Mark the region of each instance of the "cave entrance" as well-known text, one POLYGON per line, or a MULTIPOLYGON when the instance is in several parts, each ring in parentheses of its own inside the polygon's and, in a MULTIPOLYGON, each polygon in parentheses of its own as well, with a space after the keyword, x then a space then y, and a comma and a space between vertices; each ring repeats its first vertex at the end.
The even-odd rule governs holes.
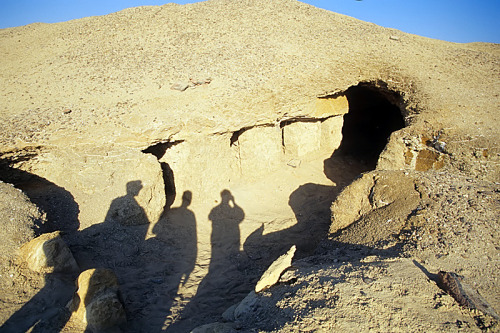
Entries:
POLYGON ((379 87, 372 83, 362 83, 351 87, 343 94, 347 97, 349 105, 349 111, 344 117, 344 122, 342 130, 342 139, 341 144, 336 154, 350 157, 364 164, 366 171, 375 169, 380 154, 385 147, 392 132, 399 130, 405 126, 405 122, 402 113, 402 99, 399 93, 387 89, 379 87))

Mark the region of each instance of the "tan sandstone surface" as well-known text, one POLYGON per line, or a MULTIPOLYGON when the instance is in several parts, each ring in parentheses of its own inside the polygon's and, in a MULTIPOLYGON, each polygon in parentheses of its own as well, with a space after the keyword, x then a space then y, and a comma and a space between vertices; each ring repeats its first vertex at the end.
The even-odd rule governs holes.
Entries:
POLYGON ((202 3, 131 8, 117 13, 54 24, 37 24, 0 30, 0 180, 21 189, 45 216, 9 185, 0 183, 0 212, 24 211, 2 216, 2 248, 0 324, 5 331, 71 332, 77 329, 67 305, 76 290, 74 272, 43 273, 31 271, 21 259, 15 260, 16 249, 36 235, 60 230, 81 271, 105 267, 116 274, 127 322, 116 329, 126 332, 188 332, 198 327, 201 332, 450 331, 498 330, 496 312, 500 311, 499 263, 500 139, 499 125, 500 47, 496 44, 459 44, 434 40, 389 29, 290 0, 210 0, 202 3), (463 308, 435 283, 439 271, 455 272, 486 300, 490 310, 463 308), (297 250, 292 266, 282 275, 281 282, 258 293, 251 293, 264 270, 295 244, 297 250))

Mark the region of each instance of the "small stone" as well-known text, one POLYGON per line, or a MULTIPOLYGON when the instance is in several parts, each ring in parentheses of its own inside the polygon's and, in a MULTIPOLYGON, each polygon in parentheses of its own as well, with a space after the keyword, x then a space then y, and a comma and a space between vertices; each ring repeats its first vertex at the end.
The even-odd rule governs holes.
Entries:
POLYGON ((451 272, 440 271, 437 275, 437 283, 439 287, 445 291, 456 300, 459 305, 465 308, 468 308, 472 310, 479 310, 484 314, 490 316, 496 320, 500 320, 500 316, 496 313, 494 308, 489 305, 486 301, 476 290, 466 283, 465 283, 463 278, 455 273, 451 272))
POLYGON ((278 282, 282 273, 291 266, 291 263, 296 250, 296 246, 294 244, 287 253, 281 256, 273 262, 270 266, 264 273, 261 278, 257 283, 255 290, 257 293, 266 289, 272 286, 278 282))
POLYGON ((398 41, 399 39, 399 37, 395 36, 390 36, 390 39, 393 40, 398 41))
POLYGON ((72 112, 72 110, 68 108, 67 108, 63 110, 63 114, 68 114, 72 112))
POLYGON ((172 90, 184 91, 189 87, 189 83, 179 81, 179 82, 174 83, 171 87, 172 90))

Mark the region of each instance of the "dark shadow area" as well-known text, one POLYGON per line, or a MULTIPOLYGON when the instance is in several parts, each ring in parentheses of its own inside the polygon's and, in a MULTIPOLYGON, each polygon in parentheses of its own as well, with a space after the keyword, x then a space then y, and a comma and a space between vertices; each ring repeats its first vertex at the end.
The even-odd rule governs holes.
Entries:
POLYGON ((36 231, 37 236, 38 235, 59 230, 68 233, 78 230, 79 226, 79 222, 78 218, 79 212, 79 207, 71 193, 62 187, 55 184, 44 178, 25 171, 10 167, 7 161, 0 161, 0 180, 13 185, 24 192, 33 203, 46 213, 47 221, 44 225, 40 225, 36 231))
POLYGON ((197 234, 195 214, 189 209, 192 199, 192 191, 186 191, 183 193, 181 206, 177 207, 171 208, 164 218, 160 219, 153 229, 155 236, 161 240, 173 243, 177 251, 177 255, 184 259, 178 269, 181 273, 180 283, 185 284, 193 270, 196 262, 197 254, 197 234))
POLYGON ((187 283, 195 267, 197 255, 197 237, 196 218, 194 213, 189 209, 192 199, 192 191, 186 191, 183 193, 181 206, 172 208, 163 215, 153 229, 155 238, 147 240, 150 245, 161 244, 168 244, 168 255, 159 255, 156 260, 159 265, 170 266, 168 276, 165 276, 165 296, 159 302, 157 309, 160 316, 155 316, 149 319, 151 332, 158 332, 165 328, 165 319, 171 314, 170 310, 175 299, 178 295, 179 288, 187 283))
MULTIPOLYGON (((79 224, 78 216, 79 212, 79 207, 71 193, 46 179, 28 172, 11 167, 9 161, 0 160, 0 180, 11 184, 24 192, 33 203, 46 213, 47 220, 46 224, 34 226, 36 236, 58 230, 63 231, 63 237, 78 230, 79 224)), ((74 274, 52 273, 45 275, 45 286, 8 319, 0 328, 0 332, 27 332, 30 328, 32 332, 59 332, 69 318, 69 313, 64 307, 71 298, 74 291, 74 274)))
POLYGON ((142 316, 141 312, 143 308, 147 308, 149 300, 142 292, 151 290, 155 284, 151 280, 155 278, 154 274, 157 274, 157 270, 149 270, 148 262, 156 265, 161 255, 155 250, 147 246, 146 237, 149 225, 149 221, 144 210, 139 204, 135 197, 139 194, 143 187, 142 181, 137 180, 126 183, 126 194, 113 200, 107 213, 104 222, 93 225, 83 230, 68 236, 68 244, 82 272, 92 268, 104 268, 111 269, 118 278, 127 318, 135 320, 142 316))
POLYGON ((327 234, 330 223, 330 207, 332 202, 338 194, 338 187, 308 183, 299 187, 290 195, 289 204, 293 211, 296 217, 297 223, 291 227, 284 230, 268 233, 264 235, 264 224, 247 237, 244 243, 244 250, 247 256, 263 269, 270 265, 278 256, 287 252, 293 244, 297 246, 296 258, 301 258, 312 254, 320 240, 327 234))
POLYGON ((337 153, 350 156, 366 165, 370 170, 375 168, 379 156, 387 143, 391 133, 404 127, 405 123, 402 114, 402 110, 398 107, 397 103, 401 98, 398 93, 379 88, 369 83, 361 83, 356 86, 350 87, 345 93, 349 103, 349 111, 344 117, 344 123, 342 131, 343 138, 337 153))
POLYGON ((428 279, 437 283, 438 278, 438 274, 434 274, 429 272, 424 266, 417 261, 416 260, 412 260, 413 264, 417 267, 426 275, 428 279))
POLYGON ((112 202, 105 218, 105 222, 114 222, 122 225, 129 226, 149 224, 149 221, 143 208, 140 206, 135 198, 143 188, 142 181, 131 181, 126 184, 126 195, 115 199, 112 202))
POLYGON ((53 273, 45 275, 45 284, 43 288, 8 319, 0 328, 0 332, 5 333, 12 333, 31 332, 35 333, 49 332, 53 333, 60 332, 70 317, 70 313, 65 307, 75 291, 74 282, 76 275, 72 274, 53 273))
POLYGON ((201 282, 195 295, 183 310, 181 320, 167 327, 166 332, 187 332, 201 323, 192 324, 191 319, 196 316, 198 321, 201 312, 205 318, 219 315, 230 305, 242 299, 248 292, 250 288, 244 275, 239 266, 240 256, 240 231, 239 226, 245 216, 243 209, 237 205, 235 199, 229 190, 225 189, 221 193, 221 203, 213 208, 209 215, 209 219, 212 223, 211 244, 211 258, 207 274, 201 282))
POLYGON ((166 202, 164 210, 164 213, 169 210, 171 206, 175 201, 176 193, 174 174, 169 164, 165 162, 161 162, 160 160, 165 154, 168 149, 180 143, 184 142, 184 140, 170 142, 158 143, 142 151, 144 153, 152 154, 154 156, 160 161, 161 169, 162 167, 164 185, 164 189, 166 197, 166 202))

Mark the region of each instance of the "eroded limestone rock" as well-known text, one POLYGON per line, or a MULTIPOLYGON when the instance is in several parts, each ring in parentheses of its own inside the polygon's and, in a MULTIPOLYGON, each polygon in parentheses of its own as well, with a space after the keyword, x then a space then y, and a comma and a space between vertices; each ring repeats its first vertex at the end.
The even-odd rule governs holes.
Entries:
POLYGON ((43 272, 47 273, 58 272, 76 272, 79 268, 70 250, 60 235, 59 231, 51 233, 43 234, 27 243, 20 248, 20 259, 25 262, 30 269, 37 272, 43 272))
POLYGON ((51 181, 71 193, 79 209, 78 219, 80 223, 80 231, 93 224, 100 223, 106 220, 114 220, 125 225, 134 225, 157 221, 163 211, 166 200, 162 169, 156 158, 152 155, 130 150, 108 150, 80 151, 68 149, 67 151, 50 151, 39 157, 41 161, 34 166, 31 171, 35 174, 51 181))
POLYGON ((296 246, 294 244, 287 253, 281 256, 273 262, 270 266, 264 273, 256 285, 255 290, 257 293, 270 287, 277 283, 280 277, 284 270, 291 266, 291 263, 296 250, 296 246))
POLYGON ((364 175, 344 189, 332 206, 332 223, 330 227, 330 233, 338 241, 347 243, 366 244, 385 239, 392 234, 398 233, 402 229, 411 213, 417 210, 421 201, 420 193, 416 189, 414 177, 407 172, 399 171, 374 171, 364 175))
POLYGON ((81 273, 77 281, 78 289, 69 307, 72 312, 72 320, 76 321, 93 331, 99 332, 122 324, 125 320, 125 312, 118 295, 119 289, 118 281, 116 276, 110 269, 90 269, 81 273))
POLYGON ((398 131, 391 134, 388 143, 382 152, 378 160, 377 165, 377 170, 413 170, 420 171, 437 170, 442 168, 446 165, 447 156, 444 149, 445 143, 428 137, 427 135, 415 134, 407 134, 403 131, 398 131))
POLYGON ((238 139, 239 145, 239 151, 241 167, 243 175, 251 175, 256 176, 268 173, 273 170, 277 169, 282 164, 283 158, 283 150, 281 130, 277 127, 257 127, 246 131, 241 134, 238 139))

